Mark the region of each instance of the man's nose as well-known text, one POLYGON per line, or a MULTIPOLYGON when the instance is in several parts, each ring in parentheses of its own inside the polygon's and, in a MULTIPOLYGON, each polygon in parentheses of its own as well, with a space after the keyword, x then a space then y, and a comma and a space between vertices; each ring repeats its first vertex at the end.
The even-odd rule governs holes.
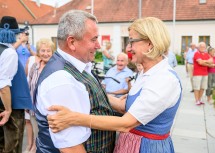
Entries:
POLYGON ((98 43, 98 39, 96 43, 96 48, 99 49, 101 48, 101 46, 99 42, 98 43))

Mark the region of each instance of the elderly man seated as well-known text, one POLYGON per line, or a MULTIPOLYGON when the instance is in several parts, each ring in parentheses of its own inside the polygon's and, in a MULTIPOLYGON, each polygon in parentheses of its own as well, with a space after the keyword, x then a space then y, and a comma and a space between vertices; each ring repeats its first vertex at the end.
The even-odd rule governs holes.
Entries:
POLYGON ((128 62, 128 58, 127 54, 123 53, 119 53, 117 57, 116 66, 113 67, 108 70, 106 74, 105 78, 102 82, 102 86, 103 85, 105 89, 108 94, 112 94, 116 96, 117 97, 119 97, 123 95, 128 93, 128 83, 126 82, 126 78, 133 76, 133 71, 130 70, 127 66, 128 62))

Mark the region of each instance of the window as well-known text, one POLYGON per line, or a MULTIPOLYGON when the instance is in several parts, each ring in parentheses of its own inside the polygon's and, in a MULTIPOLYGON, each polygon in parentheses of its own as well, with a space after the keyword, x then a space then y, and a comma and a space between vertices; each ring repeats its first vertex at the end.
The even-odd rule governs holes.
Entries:
POLYGON ((129 37, 121 37, 122 45, 122 52, 125 52, 126 51, 126 47, 128 44, 129 37))
POLYGON ((205 42, 208 46, 210 43, 210 36, 199 36, 199 42, 205 42))
POLYGON ((199 0, 200 5, 201 4, 205 4, 206 2, 206 0, 199 0))
POLYGON ((192 36, 182 36, 181 52, 181 58, 182 56, 181 61, 181 63, 184 64, 185 62, 185 60, 184 57, 185 59, 184 54, 187 50, 188 51, 190 45, 192 41, 192 36))
POLYGON ((186 51, 187 47, 189 47, 191 42, 192 42, 192 36, 182 36, 182 40, 181 49, 182 52, 186 51))

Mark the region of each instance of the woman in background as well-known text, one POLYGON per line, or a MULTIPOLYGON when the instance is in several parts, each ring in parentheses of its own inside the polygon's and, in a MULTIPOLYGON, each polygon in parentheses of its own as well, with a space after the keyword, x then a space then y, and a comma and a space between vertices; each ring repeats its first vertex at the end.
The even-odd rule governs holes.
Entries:
POLYGON ((102 55, 103 59, 103 68, 105 75, 107 71, 112 67, 114 58, 113 53, 113 51, 111 49, 112 45, 111 42, 107 41, 106 43, 106 47, 104 51, 102 53, 103 57, 102 55))
POLYGON ((212 59, 213 57, 213 64, 211 64, 208 68, 208 87, 206 91, 207 101, 210 105, 211 104, 213 103, 212 96, 211 98, 212 93, 215 83, 215 49, 209 46, 208 49, 208 53, 211 57, 212 59))

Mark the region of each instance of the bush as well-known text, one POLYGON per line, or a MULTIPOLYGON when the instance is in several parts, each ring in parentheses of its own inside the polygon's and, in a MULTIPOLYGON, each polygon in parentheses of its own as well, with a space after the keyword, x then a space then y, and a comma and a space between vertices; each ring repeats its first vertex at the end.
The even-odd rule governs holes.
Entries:
POLYGON ((184 65, 184 60, 182 56, 177 54, 176 53, 176 57, 178 65, 184 65))
POLYGON ((102 62, 103 61, 102 56, 102 52, 96 51, 95 60, 93 61, 98 62, 102 62))

